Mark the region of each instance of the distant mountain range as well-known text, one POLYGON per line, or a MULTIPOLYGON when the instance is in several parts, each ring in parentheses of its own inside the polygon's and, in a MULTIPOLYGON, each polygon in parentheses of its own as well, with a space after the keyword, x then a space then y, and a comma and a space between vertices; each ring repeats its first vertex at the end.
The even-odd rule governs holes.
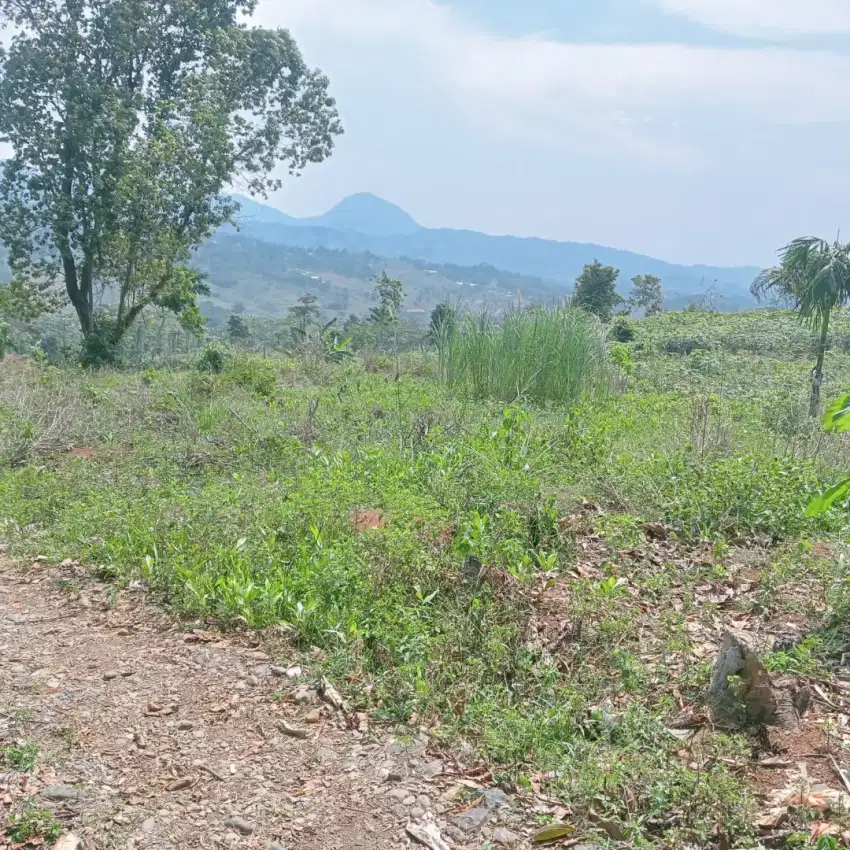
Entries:
MULTIPOLYGON (((213 295, 200 306, 219 323, 234 311, 279 317, 305 292, 315 293, 326 315, 363 313, 372 305, 372 277, 385 271, 403 281, 407 295, 405 307, 411 314, 425 314, 442 300, 476 305, 504 306, 510 298, 542 302, 560 299, 569 294, 584 265, 595 260, 620 268, 619 292, 628 295, 633 275, 652 274, 661 277, 667 307, 674 310, 702 297, 710 288, 718 295, 717 308, 731 312, 755 305, 748 288, 760 269, 753 267, 682 266, 628 251, 593 244, 490 235, 473 231, 424 228, 400 207, 367 193, 349 196, 323 215, 298 219, 270 206, 236 195, 241 205, 236 226, 225 226, 197 251, 196 263, 208 273, 213 295)), ((0 282, 8 277, 0 245, 0 282)))
POLYGON ((631 277, 639 274, 654 274, 662 279, 668 303, 672 308, 700 298, 711 286, 720 297, 718 307, 730 311, 754 305, 748 288, 760 269, 752 267, 683 266, 631 252, 594 244, 491 235, 466 230, 432 229, 421 226, 401 208, 370 194, 357 194, 346 198, 324 215, 298 219, 252 199, 236 196, 242 205, 238 218, 239 231, 244 235, 261 242, 313 250, 321 248, 380 257, 473 268, 483 264, 506 272, 538 278, 551 297, 563 296, 572 290, 573 284, 585 264, 596 260, 620 268, 619 289, 625 295, 631 290, 631 277))

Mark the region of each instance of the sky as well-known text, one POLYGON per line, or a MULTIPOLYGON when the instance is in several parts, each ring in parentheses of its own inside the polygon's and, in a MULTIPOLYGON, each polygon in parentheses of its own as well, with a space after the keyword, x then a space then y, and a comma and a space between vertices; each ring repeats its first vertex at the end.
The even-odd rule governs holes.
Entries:
POLYGON ((320 214, 349 193, 367 191, 398 204, 424 225, 606 244, 684 263, 765 265, 773 261, 776 249, 801 234, 834 238, 846 223, 850 177, 850 0, 266 0, 260 0, 255 23, 289 28, 309 63, 327 72, 347 131, 329 160, 286 182, 270 203, 294 215, 320 214))
POLYGON ((327 72, 346 128, 332 157, 295 180, 282 173, 284 185, 269 203, 295 216, 316 215, 354 192, 371 192, 401 206, 423 225, 605 244, 681 263, 768 265, 778 248, 797 236, 815 235, 831 239, 850 226, 850 0, 259 0, 254 24, 290 29, 309 64, 327 72))

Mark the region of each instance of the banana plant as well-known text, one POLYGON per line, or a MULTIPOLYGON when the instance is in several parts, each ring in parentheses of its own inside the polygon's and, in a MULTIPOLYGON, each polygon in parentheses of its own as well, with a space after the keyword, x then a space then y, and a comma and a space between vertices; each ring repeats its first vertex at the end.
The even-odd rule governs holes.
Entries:
MULTIPOLYGON (((838 434, 850 431, 850 392, 835 400, 827 409, 823 418, 824 427, 827 432, 838 434)), ((819 516, 836 504, 845 501, 850 495, 850 478, 849 476, 831 487, 814 499, 807 507, 806 514, 813 517, 819 516)))

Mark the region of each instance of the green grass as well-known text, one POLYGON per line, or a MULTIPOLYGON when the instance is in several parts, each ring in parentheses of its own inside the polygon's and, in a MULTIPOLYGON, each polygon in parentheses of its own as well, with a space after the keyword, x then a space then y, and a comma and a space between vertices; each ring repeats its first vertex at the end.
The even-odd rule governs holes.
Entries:
POLYGON ((31 772, 34 768, 38 758, 39 752, 39 748, 37 744, 32 741, 21 746, 6 746, 0 747, 0 766, 23 773, 31 772))
POLYGON ((511 308, 503 317, 486 308, 474 313, 468 313, 446 333, 440 345, 441 371, 450 387, 465 387, 478 398, 493 398, 512 403, 522 399, 544 402, 570 403, 587 394, 606 390, 610 376, 604 327, 592 316, 566 307, 540 308, 530 309, 511 308))
MULTIPOLYGON (((606 345, 588 323, 587 368, 575 383, 555 370, 534 372, 530 355, 508 375, 509 357, 572 327, 573 313, 511 318, 508 328, 485 327, 466 352, 481 372, 445 381, 447 364, 431 351, 320 365, 242 355, 225 357, 221 373, 195 370, 89 373, 17 362, 0 369, 0 536, 16 553, 78 558, 116 584, 143 578, 178 618, 216 617, 223 626, 285 626, 296 650, 318 646, 327 654, 323 672, 339 683, 355 678, 349 697, 387 723, 425 725, 449 747, 465 741, 507 781, 527 786, 538 781, 572 807, 579 823, 592 830, 590 812, 621 825, 636 846, 710 846, 718 822, 734 846, 747 846, 753 803, 739 770, 753 741, 710 732, 696 755, 664 728, 681 703, 701 707, 712 663, 692 633, 728 613, 747 614, 766 632, 802 618, 810 635, 765 659, 772 668, 803 676, 830 669, 850 600, 843 550, 848 518, 842 509, 811 519, 803 511, 812 494, 850 469, 849 446, 794 412, 792 400, 805 397, 809 365, 798 343, 743 352, 729 339, 767 323, 766 338, 798 333, 783 314, 636 321, 629 362, 622 351, 602 393, 606 345), (710 362, 667 341, 697 328, 711 336, 710 362), (661 546, 647 537, 646 522, 665 523, 670 538, 661 546), (380 517, 373 530, 357 527, 364 510, 380 517)), ((850 358, 836 350, 827 359, 828 394, 850 384, 850 358)))
POLYGON ((17 811, 6 818, 6 836, 18 845, 27 846, 37 838, 39 845, 44 844, 49 845, 60 837, 64 831, 62 824, 53 815, 50 811, 40 807, 33 798, 29 798, 17 811))

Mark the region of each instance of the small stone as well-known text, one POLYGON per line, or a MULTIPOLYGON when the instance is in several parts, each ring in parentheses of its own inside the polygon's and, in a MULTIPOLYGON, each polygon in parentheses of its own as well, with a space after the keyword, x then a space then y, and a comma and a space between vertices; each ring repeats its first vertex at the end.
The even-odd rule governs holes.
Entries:
POLYGON ((410 809, 410 817, 416 820, 421 819, 425 814, 425 810, 418 806, 416 806, 410 809))
POLYGON ((478 806, 456 815, 452 819, 452 823, 464 833, 474 833, 481 829, 489 818, 492 812, 485 806, 478 806))
POLYGON ((238 680, 234 685, 234 690, 246 690, 248 686, 244 680, 238 680))
POLYGON ((140 826, 140 830, 143 834, 148 835, 153 832, 155 828, 156 822, 153 817, 149 817, 142 822, 140 826))
POLYGON ((21 664, 12 664, 9 669, 11 673, 18 675, 24 675, 27 673, 27 669, 25 665, 21 664))
POLYGON ((495 829, 492 836, 495 843, 505 847, 511 847, 517 844, 519 840, 519 835, 504 827, 500 827, 495 829))
POLYGON ((71 785, 65 784, 50 785, 42 790, 41 795, 45 798, 49 800, 58 802, 75 800, 79 800, 84 797, 84 793, 79 789, 71 785))
POLYGON ((108 671, 103 674, 104 681, 111 681, 119 677, 119 671, 108 671))
POLYGON ((61 684, 58 680, 54 679, 50 679, 45 682, 44 689, 49 693, 58 693, 61 689, 61 684))
POLYGON ((498 788, 491 788, 484 791, 484 805, 489 809, 494 809, 508 804, 510 799, 508 795, 505 792, 498 788))
POLYGON ((293 696, 293 699, 296 704, 307 704, 315 702, 317 698, 316 692, 310 687, 306 685, 303 685, 297 688, 293 696))
POLYGON ((414 795, 409 795, 402 800, 403 804, 407 806, 411 806, 416 803, 416 799, 414 795))
POLYGON ((391 799, 402 801, 410 795, 407 790, 403 788, 393 788, 387 792, 387 796, 391 799))
POLYGON ((388 779, 390 772, 387 768, 383 768, 379 769, 378 774, 381 779, 388 779))
POLYGON ((409 816, 409 811, 407 807, 400 803, 397 803, 391 807, 392 813, 400 820, 408 820, 409 816))
POLYGON ((444 827, 442 827, 442 833, 454 842, 465 842, 466 837, 462 830, 452 824, 448 824, 444 827))
POLYGON ((426 794, 422 794, 416 797, 416 804, 421 807, 427 810, 431 808, 432 804, 430 799, 426 794))
POLYGON ((249 686, 254 687, 259 686, 259 680, 257 676, 252 673, 247 676, 245 680, 249 686))
POLYGON ((387 775, 387 780, 391 782, 399 782, 403 781, 403 776, 399 773, 390 771, 387 775))
POLYGON ((194 727, 194 722, 187 720, 183 720, 178 723, 178 729, 182 731, 191 731, 194 727))
POLYGON ((281 666, 273 665, 270 668, 270 672, 273 676, 281 678, 286 677, 287 673, 287 668, 281 666))
POLYGON ((120 674, 122 678, 127 678, 131 677, 135 675, 135 670, 129 669, 125 670, 123 670, 120 674))
POLYGON ((249 659, 259 661, 269 661, 269 656, 263 651, 259 650, 255 650, 248 653, 247 656, 249 659))
POLYGON ((116 634, 119 636, 125 637, 132 634, 132 629, 124 627, 117 630, 116 634))
POLYGON ((226 821, 226 826, 234 829, 242 835, 251 835, 255 830, 255 825, 238 816, 235 816, 226 821))
POLYGON ((264 678, 270 675, 271 671, 271 665, 267 664, 258 664, 252 668, 252 672, 259 678, 264 678))
POLYGON ((279 842, 273 842, 269 845, 268 850, 286 850, 285 846, 279 842))
POLYGON ((140 732, 133 732, 133 740, 136 745, 139 749, 145 749, 147 745, 146 739, 144 737, 140 732))
POLYGON ((322 719, 322 713, 321 709, 314 709, 308 713, 305 717, 306 722, 311 724, 315 724, 319 723, 322 719))

